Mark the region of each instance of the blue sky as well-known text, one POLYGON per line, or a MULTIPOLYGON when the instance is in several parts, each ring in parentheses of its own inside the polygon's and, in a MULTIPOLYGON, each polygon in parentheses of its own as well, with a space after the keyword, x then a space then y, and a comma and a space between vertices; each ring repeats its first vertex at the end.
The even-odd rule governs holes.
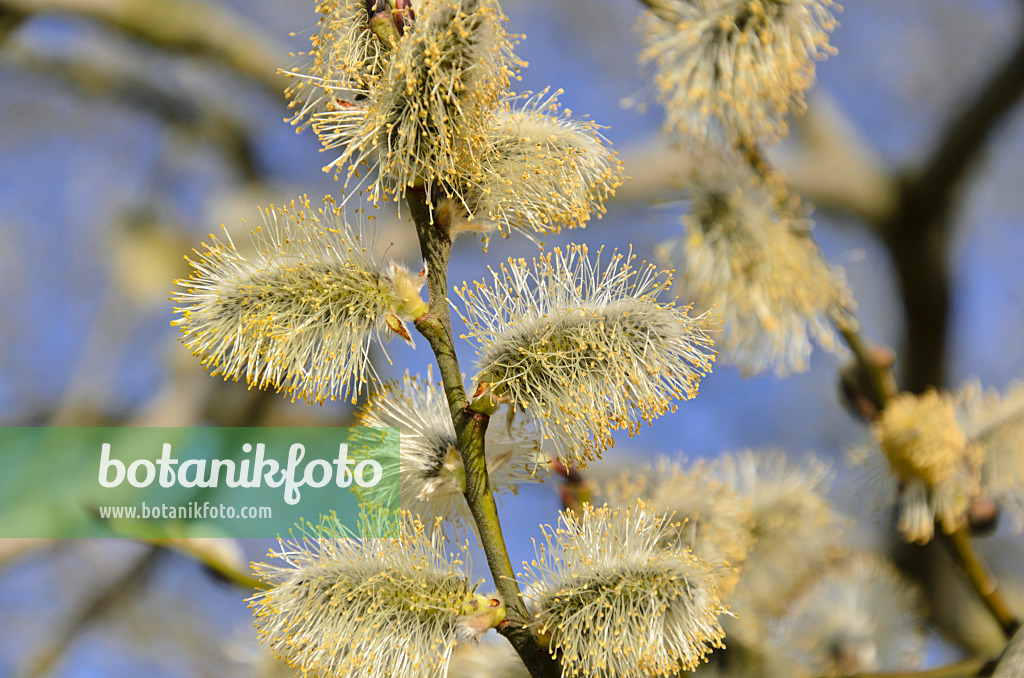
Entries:
MULTIPOLYGON (((174 341, 169 284, 132 278, 132 251, 121 247, 131 223, 154 224, 175 262, 223 222, 238 236, 256 203, 307 193, 314 199, 341 188, 318 170, 325 162, 311 133, 298 135, 285 123, 285 102, 190 55, 162 55, 80 19, 52 16, 31 20, 0 49, 0 318, 0 422, 13 423, 54 407, 71 388, 109 413, 128 412, 160 391, 187 350, 174 341), (264 193, 240 188, 238 172, 208 145, 193 141, 127 97, 113 102, 59 76, 25 65, 49 60, 87 61, 126 69, 161 93, 187 100, 199 94, 216 109, 237 116, 255 141, 255 162, 268 179, 264 193)), ((831 98, 889 168, 900 168, 922 157, 949 116, 1023 31, 1020 4, 1009 0, 850 1, 833 39, 839 54, 820 65, 815 93, 831 98)), ((1024 375, 1023 195, 1019 189, 1024 171, 1024 111, 1009 118, 973 168, 959 207, 952 268, 954 288, 950 373, 953 383, 977 376, 988 386, 1002 387, 1024 375)), ((635 465, 661 454, 706 457, 745 447, 779 446, 798 456, 812 451, 842 468, 845 451, 866 435, 838 404, 835 358, 816 350, 808 373, 781 380, 769 376, 746 380, 722 365, 702 383, 699 396, 631 439, 624 437, 607 457, 608 466, 635 465)), ((510 31, 528 35, 516 52, 529 62, 519 89, 563 88, 562 104, 609 127, 605 133, 622 153, 657 136, 661 117, 656 105, 645 113, 622 108, 622 98, 645 95, 645 77, 635 63, 636 41, 631 28, 639 3, 622 0, 538 2, 515 0, 505 5, 510 31)), ((893 346, 901 333, 893 283, 882 248, 860 224, 819 214, 816 234, 827 257, 845 265, 868 336, 893 346)), ((0 639, 0 668, 65 613, 75 588, 47 595, 74 565, 57 559, 0 576, 0 639)), ((136 676, 141 665, 149 677, 205 675, 190 663, 139 653, 113 621, 76 646, 55 676, 136 676)), ((627 208, 613 206, 606 217, 583 230, 548 239, 550 244, 578 241, 620 247, 631 244, 645 257, 657 242, 679 231, 677 207, 627 208)), ((207 581, 179 560, 161 566, 154 597, 168 605, 171 591, 187 592, 174 609, 192 607, 206 629, 245 628, 247 615, 235 592, 207 581)), ((514 564, 531 556, 536 524, 553 521, 558 499, 551 484, 528 488, 502 503, 514 564)), ((226 3, 293 48, 300 50, 313 23, 312 0, 235 0, 226 3)), ((485 255, 472 239, 455 244, 450 280, 482 279, 488 264, 537 252, 535 246, 522 237, 495 241, 485 255)), ((414 353, 392 342, 393 375, 425 369, 426 346, 414 353)), ((91 563, 116 563, 118 557, 98 551, 91 563)), ((472 348, 464 344, 463 365, 470 372, 472 348)), ((840 488, 837 501, 853 506, 840 488)), ((254 558, 266 547, 251 544, 254 558)), ((839 470, 843 488, 851 476, 839 470)))

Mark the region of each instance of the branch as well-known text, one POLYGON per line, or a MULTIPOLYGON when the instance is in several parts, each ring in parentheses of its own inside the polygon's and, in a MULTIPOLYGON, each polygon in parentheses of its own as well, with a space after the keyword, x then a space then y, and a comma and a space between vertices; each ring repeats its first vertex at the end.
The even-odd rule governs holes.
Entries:
POLYGON ((25 14, 20 11, 12 11, 0 6, 0 43, 4 42, 13 31, 18 28, 25 18, 25 14))
POLYGON ((996 127, 1007 115, 1024 93, 1024 36, 1008 59, 994 71, 978 94, 946 128, 935 151, 920 169, 906 174, 902 180, 900 199, 895 212, 879 228, 890 251, 901 289, 907 322, 904 374, 905 387, 910 391, 921 392, 929 386, 940 386, 944 383, 950 293, 948 255, 952 208, 955 202, 957 185, 996 127))
POLYGON ((945 208, 943 198, 948 198, 970 164, 987 142, 996 127, 1014 107, 1024 93, 1024 35, 1021 40, 1012 54, 992 75, 973 101, 948 125, 936 150, 909 183, 909 188, 923 197, 932 198, 923 206, 934 205, 933 210, 945 208))
POLYGON ((97 64, 77 57, 71 59, 47 57, 25 49, 9 49, 3 54, 5 61, 16 64, 23 69, 51 78, 64 80, 89 95, 113 100, 123 106, 136 109, 165 121, 183 134, 194 137, 203 145, 218 149, 223 157, 251 184, 260 181, 260 172, 255 160, 255 142, 242 121, 207 104, 198 97, 183 96, 181 92, 170 93, 155 86, 132 68, 132 64, 119 62, 115 65, 97 64))
MULTIPOLYGON (((885 407, 888 401, 898 393, 898 388, 887 364, 881 361, 859 332, 858 328, 847 320, 833 314, 831 319, 851 351, 860 378, 849 384, 850 388, 861 385, 874 408, 873 415, 877 416, 885 407)), ((870 420, 874 416, 867 416, 870 420)), ((864 415, 870 414, 862 411, 864 415)))
MULTIPOLYGON (((830 320, 844 339, 851 351, 855 362, 859 378, 847 385, 862 387, 876 415, 882 411, 890 398, 897 394, 899 390, 886 365, 878 361, 860 332, 859 325, 849 310, 842 312, 834 308, 829 313, 830 320)), ((790 193, 785 177, 776 171, 758 145, 737 141, 736 149, 764 184, 773 190, 782 210, 795 210, 806 217, 806 208, 801 201, 790 193)))
POLYGON ((258 590, 270 589, 271 585, 241 570, 218 553, 215 545, 218 539, 212 538, 145 538, 138 540, 155 547, 167 549, 181 554, 198 562, 223 579, 242 588, 258 590))
POLYGON ((787 176, 789 185, 817 210, 838 214, 850 214, 875 228, 889 218, 896 208, 899 196, 899 185, 896 178, 831 98, 819 93, 814 95, 806 114, 794 121, 795 143, 774 148, 771 157, 787 176))
POLYGON ((845 678, 954 678, 992 675, 988 672, 993 665, 992 661, 982 657, 974 657, 937 668, 913 671, 884 672, 855 674, 845 678))
POLYGON ((259 83, 277 98, 288 83, 285 77, 278 74, 278 64, 287 51, 250 22, 228 10, 195 0, 37 0, 0 0, 0 14, 18 19, 42 12, 58 12, 78 14, 106 23, 159 47, 200 55, 219 61, 259 83))
POLYGON ((508 610, 508 617, 497 629, 514 647, 533 677, 557 678, 561 675, 558 663, 540 647, 529 626, 529 619, 507 551, 486 466, 484 441, 489 415, 471 410, 467 400, 453 342, 447 293, 447 272, 451 243, 447 230, 449 225, 439 213, 433 212, 423 188, 409 188, 406 197, 416 228, 427 273, 427 286, 429 293, 429 310, 414 321, 415 327, 427 340, 437 360, 457 437, 466 477, 465 497, 476 525, 492 576, 508 610))
POLYGON ((47 634, 41 646, 26 662, 25 667, 21 674, 22 678, 41 678, 48 675, 76 637, 94 621, 127 595, 133 585, 141 581, 154 565, 158 554, 157 549, 148 549, 109 583, 94 591, 87 601, 77 610, 67 624, 47 634))
POLYGON ((962 567, 971 585, 993 616, 1008 639, 1012 637, 1021 626, 1020 622, 1014 615, 999 589, 997 581, 975 549, 966 525, 946 535, 946 543, 962 567))

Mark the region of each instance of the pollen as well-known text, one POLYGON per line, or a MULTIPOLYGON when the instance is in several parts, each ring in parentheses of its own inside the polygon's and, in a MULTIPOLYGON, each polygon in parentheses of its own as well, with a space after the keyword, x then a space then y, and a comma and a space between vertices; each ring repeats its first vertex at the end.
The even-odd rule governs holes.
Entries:
POLYGON ((288 206, 263 210, 264 225, 252 232, 252 254, 239 251, 225 229, 225 240, 213 238, 196 260, 190 260, 193 270, 190 278, 176 282, 182 289, 173 298, 181 317, 172 322, 182 333, 181 339, 213 374, 229 379, 244 379, 252 388, 270 388, 296 399, 317 403, 356 396, 374 372, 369 362, 369 344, 375 340, 383 346, 388 318, 405 307, 392 278, 393 269, 369 253, 360 230, 348 224, 329 197, 323 209, 315 212, 304 197, 288 206))
POLYGON ((647 263, 634 267, 633 254, 614 252, 606 264, 601 263, 601 251, 591 260, 585 247, 573 245, 565 251, 557 249, 533 259, 532 264, 511 259, 492 273, 491 285, 477 285, 471 294, 468 284, 455 290, 464 303, 460 313, 477 345, 479 377, 516 410, 527 413, 557 456, 568 464, 581 466, 612 445, 612 432, 623 429, 634 435, 642 424, 675 409, 675 401, 695 397, 701 377, 711 371, 714 355, 706 317, 691 317, 685 309, 657 299, 668 274, 647 263))
POLYGON ((643 42, 641 60, 654 66, 658 99, 667 107, 666 132, 703 139, 723 132, 728 140, 739 139, 746 143, 779 140, 788 133, 787 114, 805 111, 804 92, 814 82, 816 61, 835 52, 827 38, 837 23, 833 13, 840 8, 833 0, 661 0, 642 17, 639 27, 643 42))
POLYGON ((668 516, 656 513, 640 501, 624 511, 587 505, 581 515, 562 513, 558 528, 543 528, 544 542, 536 546, 536 562, 525 566, 525 578, 529 585, 527 596, 538 633, 550 637, 550 652, 561 660, 563 676, 579 677, 605 675, 633 678, 675 675, 680 669, 694 669, 714 647, 720 647, 724 633, 717 617, 726 612, 718 597, 711 566, 684 549, 662 548, 673 526, 668 516))
POLYGON ((916 478, 933 487, 950 479, 965 459, 967 439, 957 422, 953 399, 934 390, 921 395, 903 394, 893 399, 887 406, 874 430, 875 437, 895 473, 902 478, 916 478))
POLYGON ((275 655, 307 675, 330 676, 354 675, 426 678, 444 674, 453 649, 460 640, 475 640, 500 620, 505 608, 491 608, 489 598, 479 595, 463 571, 463 563, 459 556, 448 554, 439 524, 426 525, 407 514, 401 521, 401 537, 388 539, 343 539, 319 531, 310 538, 280 542, 280 551, 270 553, 285 564, 255 564, 256 573, 272 587, 251 599, 260 636, 275 655))

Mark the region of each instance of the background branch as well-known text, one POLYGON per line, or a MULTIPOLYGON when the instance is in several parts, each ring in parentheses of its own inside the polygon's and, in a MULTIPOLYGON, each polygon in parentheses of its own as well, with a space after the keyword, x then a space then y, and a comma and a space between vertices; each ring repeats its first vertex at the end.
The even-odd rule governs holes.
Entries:
POLYGON ((1015 106, 1024 92, 1024 38, 1023 34, 1010 57, 994 70, 978 93, 946 127, 933 154, 919 169, 905 173, 901 180, 899 201, 892 215, 879 225, 879 229, 891 254, 901 292, 906 321, 906 343, 904 349, 902 382, 907 390, 920 392, 931 386, 944 385, 950 300, 949 261, 949 244, 958 184, 997 126, 1015 106))
POLYGON ((974 657, 943 666, 931 669, 904 671, 855 674, 846 678, 964 678, 991 675, 989 671, 994 662, 982 657, 974 657))
POLYGON ((1002 594, 997 581, 976 551, 966 526, 946 535, 946 541, 960 564, 967 578, 1008 639, 1014 635, 1021 626, 1002 594))
POLYGON ((132 562, 110 582, 97 588, 60 628, 55 629, 47 635, 39 648, 27 659, 23 670, 20 674, 20 678, 41 678, 49 674, 70 647, 74 639, 93 622, 126 596, 136 584, 142 581, 155 565, 159 553, 157 549, 149 548, 132 562))
POLYGON ((77 14, 98 20, 159 47, 214 59, 259 83, 274 96, 280 96, 288 80, 277 71, 287 49, 263 33, 259 28, 240 16, 223 8, 194 0, 33 0, 0 0, 0 16, 4 17, 4 24, 19 21, 31 15, 49 12, 77 14))

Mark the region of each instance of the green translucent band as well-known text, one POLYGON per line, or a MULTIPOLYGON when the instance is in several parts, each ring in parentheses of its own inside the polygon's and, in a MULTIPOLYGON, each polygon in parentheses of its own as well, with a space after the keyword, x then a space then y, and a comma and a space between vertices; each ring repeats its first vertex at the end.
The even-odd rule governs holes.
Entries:
POLYGON ((394 521, 367 520, 367 516, 393 515, 398 508, 399 480, 397 465, 390 461, 398 457, 399 434, 396 428, 245 428, 179 427, 175 428, 1 427, 0 440, 0 537, 39 537, 46 538, 132 536, 153 538, 191 536, 272 538, 289 533, 296 524, 319 523, 326 514, 341 528, 365 537, 389 536, 394 521))

